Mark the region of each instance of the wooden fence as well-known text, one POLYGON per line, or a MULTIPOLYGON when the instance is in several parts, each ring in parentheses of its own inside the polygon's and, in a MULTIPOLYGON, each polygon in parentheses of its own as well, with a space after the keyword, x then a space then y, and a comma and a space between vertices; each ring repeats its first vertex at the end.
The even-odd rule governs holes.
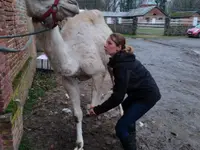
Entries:
POLYGON ((171 18, 166 18, 164 35, 182 36, 186 35, 187 30, 192 27, 193 27, 199 23, 200 23, 200 18, 195 18, 197 19, 190 17, 192 18, 178 18, 174 19, 174 18, 169 19, 171 18))
POLYGON ((193 19, 188 18, 184 18, 182 19, 170 19, 170 26, 192 26, 193 24, 193 19))

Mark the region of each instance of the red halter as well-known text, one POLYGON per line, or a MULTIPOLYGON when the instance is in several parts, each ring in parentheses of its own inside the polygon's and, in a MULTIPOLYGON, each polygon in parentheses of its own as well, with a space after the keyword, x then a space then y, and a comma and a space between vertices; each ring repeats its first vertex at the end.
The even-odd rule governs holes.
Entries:
POLYGON ((56 25, 57 27, 58 22, 56 18, 56 14, 58 11, 58 7, 57 6, 59 2, 59 0, 55 0, 53 5, 44 13, 41 19, 43 21, 45 21, 46 17, 47 19, 52 13, 53 23, 53 27, 52 27, 53 29, 56 25))

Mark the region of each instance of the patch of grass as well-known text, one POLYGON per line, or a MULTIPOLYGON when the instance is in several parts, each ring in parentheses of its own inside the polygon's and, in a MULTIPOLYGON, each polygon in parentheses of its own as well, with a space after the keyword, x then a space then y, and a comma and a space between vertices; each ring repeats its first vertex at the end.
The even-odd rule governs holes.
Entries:
POLYGON ((21 145, 20 143, 19 150, 33 150, 33 146, 30 141, 28 137, 25 135, 22 137, 21 145))
POLYGON ((141 34, 134 35, 124 34, 125 37, 134 38, 153 38, 158 37, 162 37, 164 36, 152 35, 139 35, 141 34))
POLYGON ((154 35, 163 35, 164 33, 164 28, 158 28, 144 27, 138 27, 137 30, 138 35, 139 34, 154 35))
MULTIPOLYGON (((54 73, 49 71, 45 71, 37 70, 35 74, 34 79, 32 85, 32 86, 29 90, 28 97, 24 106, 24 115, 27 116, 31 114, 33 107, 37 102, 40 98, 44 96, 46 91, 48 91, 56 87, 56 77, 54 73)), ((31 141, 25 133, 23 134, 22 140, 19 147, 19 150, 32 150, 32 146, 31 141)))
POLYGON ((33 81, 32 86, 29 90, 28 97, 26 101, 26 103, 24 107, 24 114, 27 114, 31 112, 32 110, 33 105, 36 104, 37 100, 44 96, 46 91, 48 91, 56 87, 56 79, 55 74, 51 71, 45 71, 37 70, 33 81))
POLYGON ((132 38, 136 38, 151 39, 157 39, 155 38, 164 39, 172 39, 179 38, 183 37, 183 38, 186 36, 171 36, 157 35, 143 35, 139 34, 135 35, 123 34, 125 37, 132 38))
POLYGON ((5 113, 12 113, 12 115, 16 112, 17 108, 17 106, 16 102, 12 101, 14 100, 12 98, 11 100, 7 107, 5 111, 5 113))
POLYGON ((196 12, 192 11, 176 11, 178 12, 173 12, 169 15, 172 17, 190 17, 196 12))

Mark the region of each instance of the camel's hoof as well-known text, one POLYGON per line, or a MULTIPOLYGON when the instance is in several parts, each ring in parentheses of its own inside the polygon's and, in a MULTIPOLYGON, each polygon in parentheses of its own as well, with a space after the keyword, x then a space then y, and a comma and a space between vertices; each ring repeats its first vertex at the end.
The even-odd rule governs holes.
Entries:
POLYGON ((83 150, 83 143, 79 142, 81 143, 77 143, 76 146, 74 150, 83 150))

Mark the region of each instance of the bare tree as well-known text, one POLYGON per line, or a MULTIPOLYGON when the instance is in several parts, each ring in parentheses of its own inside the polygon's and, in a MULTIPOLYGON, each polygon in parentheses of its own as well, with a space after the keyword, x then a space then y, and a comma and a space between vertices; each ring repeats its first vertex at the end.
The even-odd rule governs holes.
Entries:
POLYGON ((104 1, 106 0, 77 0, 79 4, 79 7, 82 9, 94 9, 105 10, 105 6, 106 8, 105 3, 104 1))
POLYGON ((120 4, 120 0, 104 0, 105 10, 106 11, 113 11, 114 12, 119 11, 120 4))
POLYGON ((114 11, 114 12, 118 10, 119 9, 120 1, 121 0, 78 0, 79 6, 82 9, 97 9, 105 11, 114 11))
POLYGON ((164 11, 166 11, 166 4, 167 0, 155 0, 155 2, 156 2, 158 7, 164 11))
POLYGON ((171 9, 174 10, 184 10, 182 11, 187 10, 196 10, 200 9, 200 0, 173 0, 172 4, 173 2, 173 4, 171 9))
POLYGON ((128 11, 132 9, 134 9, 141 5, 142 4, 144 0, 120 0, 120 10, 123 11, 128 11))

